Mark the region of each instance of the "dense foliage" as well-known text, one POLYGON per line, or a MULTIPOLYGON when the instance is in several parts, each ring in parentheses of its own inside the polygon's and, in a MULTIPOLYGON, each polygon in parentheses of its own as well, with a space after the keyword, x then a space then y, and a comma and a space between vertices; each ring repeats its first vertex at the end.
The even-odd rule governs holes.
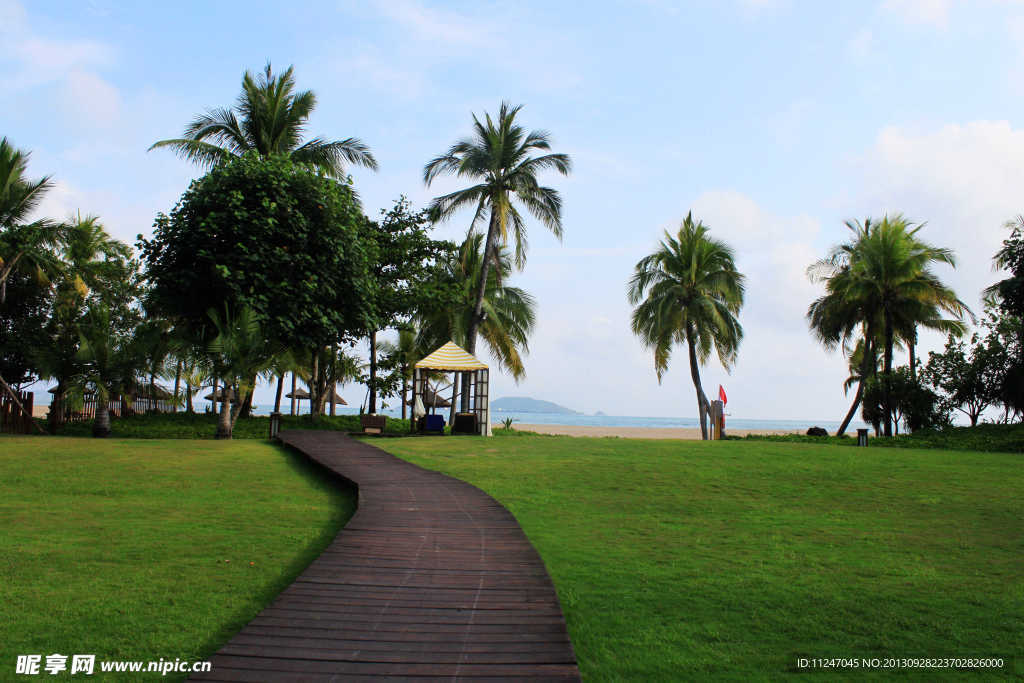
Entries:
POLYGON ((32 274, 15 270, 9 277, 7 283, 7 299, 0 303, 0 376, 15 389, 38 379, 39 373, 36 357, 38 349, 46 345, 45 327, 52 309, 53 299, 51 289, 41 285, 32 274))
POLYGON ((265 334, 286 346, 309 349, 355 337, 368 328, 375 315, 373 288, 368 266, 376 259, 373 244, 360 238, 362 216, 350 185, 311 173, 283 156, 264 160, 255 155, 248 155, 215 168, 193 183, 170 214, 157 216, 152 239, 138 239, 150 286, 146 309, 180 322, 195 336, 210 339, 215 336, 206 313, 211 309, 223 312, 225 306, 249 306, 266 321, 265 334))

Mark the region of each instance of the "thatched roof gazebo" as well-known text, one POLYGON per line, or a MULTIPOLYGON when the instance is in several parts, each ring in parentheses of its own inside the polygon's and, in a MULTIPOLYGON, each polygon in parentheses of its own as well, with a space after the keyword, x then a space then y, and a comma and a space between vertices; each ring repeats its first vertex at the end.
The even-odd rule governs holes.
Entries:
MULTIPOLYGON (((479 435, 491 436, 489 397, 489 370, 488 366, 454 343, 450 341, 415 364, 413 378, 413 406, 419 398, 425 402, 428 398, 427 373, 436 371, 462 373, 469 386, 470 404, 461 406, 463 412, 472 413, 476 418, 476 430, 479 435)), ((410 428, 415 429, 416 420, 412 420, 410 428)))

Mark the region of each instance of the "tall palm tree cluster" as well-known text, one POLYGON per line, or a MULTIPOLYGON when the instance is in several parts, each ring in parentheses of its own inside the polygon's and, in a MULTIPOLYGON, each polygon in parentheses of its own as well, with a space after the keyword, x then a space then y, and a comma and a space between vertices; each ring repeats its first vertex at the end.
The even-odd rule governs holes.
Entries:
MULTIPOLYGON (((48 176, 31 182, 26 175, 28 155, 3 140, 0 145, 0 305, 13 272, 28 274, 53 292, 52 318, 55 343, 48 358, 38 358, 38 375, 56 380, 55 400, 71 400, 88 392, 99 396, 95 434, 110 433, 106 397, 173 379, 173 401, 192 412, 196 393, 207 386, 220 416, 217 436, 230 438, 233 420, 250 409, 256 379, 276 380, 275 411, 280 411, 283 398, 291 398, 291 413, 297 413, 296 398, 317 397, 312 413, 325 412, 338 386, 360 379, 377 388, 359 359, 337 345, 313 351, 275 347, 262 335, 260 314, 247 308, 208 311, 210 334, 202 343, 172 321, 148 317, 139 304, 140 282, 130 248, 109 236, 96 216, 61 223, 47 219, 29 220, 52 183, 48 176), (287 374, 291 374, 291 391, 283 397, 287 374), (300 381, 311 390, 304 395, 300 381)), ((473 134, 424 167, 424 182, 429 186, 439 175, 450 174, 473 181, 473 186, 433 200, 428 211, 433 223, 451 219, 465 206, 474 210, 464 240, 438 268, 439 276, 454 295, 444 306, 426 304, 398 325, 398 344, 381 343, 381 371, 391 372, 404 408, 413 364, 440 344, 452 339, 474 353, 479 336, 500 366, 518 380, 525 375, 524 357, 534 322, 535 300, 527 293, 507 283, 513 271, 526 265, 528 213, 561 238, 561 200, 557 191, 539 184, 539 174, 548 169, 566 175, 572 166, 568 155, 551 153, 548 133, 523 129, 515 120, 521 109, 502 102, 497 117, 473 118, 473 134)), ((150 150, 169 149, 206 170, 251 153, 263 160, 282 155, 322 176, 344 182, 351 164, 376 171, 378 164, 369 147, 356 137, 334 140, 306 136, 308 121, 317 104, 315 94, 297 88, 292 67, 276 75, 269 64, 260 73, 245 72, 235 106, 207 110, 186 126, 181 137, 156 141, 150 150)))
POLYGON ((900 344, 909 350, 911 378, 916 381, 916 361, 914 353, 919 327, 961 335, 964 330, 963 318, 970 315, 969 309, 931 269, 935 264, 955 267, 955 257, 949 249, 932 246, 920 238, 921 225, 915 225, 897 213, 877 221, 847 221, 853 239, 834 248, 828 255, 810 266, 808 273, 812 281, 825 283, 826 292, 809 306, 807 317, 812 332, 827 349, 842 348, 852 360, 851 369, 857 388, 853 403, 838 431, 839 436, 844 433, 863 399, 868 379, 877 375, 881 356, 882 421, 885 436, 893 435, 895 408, 891 388, 894 351, 900 344))

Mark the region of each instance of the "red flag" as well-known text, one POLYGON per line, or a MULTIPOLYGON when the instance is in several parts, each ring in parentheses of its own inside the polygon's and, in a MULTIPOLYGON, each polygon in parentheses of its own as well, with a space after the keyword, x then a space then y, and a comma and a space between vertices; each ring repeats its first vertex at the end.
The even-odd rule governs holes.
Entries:
POLYGON ((720 384, 719 389, 719 396, 723 403, 723 405, 727 404, 727 397, 723 387, 720 384))

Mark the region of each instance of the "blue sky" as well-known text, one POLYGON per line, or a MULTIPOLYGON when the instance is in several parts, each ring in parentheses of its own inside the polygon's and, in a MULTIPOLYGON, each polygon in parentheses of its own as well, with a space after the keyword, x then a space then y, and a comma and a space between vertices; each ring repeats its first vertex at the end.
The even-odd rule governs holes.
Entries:
MULTIPOLYGON (((422 165, 470 130, 470 114, 496 110, 502 98, 523 105, 522 124, 551 131, 557 151, 570 153, 576 166, 571 178, 545 178, 563 193, 565 240, 560 244, 538 224, 531 225, 529 261, 515 281, 539 300, 538 323, 522 384, 499 377, 493 396, 531 395, 591 413, 692 416, 697 411, 683 352, 659 387, 650 356, 630 334, 625 285, 634 264, 690 210, 735 247, 751 288, 741 318, 747 334, 731 376, 712 362, 705 370, 705 385, 726 385, 732 414, 740 417, 839 420, 845 411, 845 360, 813 344, 802 315, 819 290, 803 275, 807 265, 844 237, 843 220, 899 211, 928 224, 922 234, 934 244, 955 248, 961 265, 941 273, 976 310, 980 289, 996 279, 989 260, 1006 233, 1001 224, 1024 210, 1019 197, 1024 168, 1024 131, 1018 128, 1024 88, 1024 3, 893 0, 874 2, 757 1, 556 3, 311 2, 295 5, 230 2, 177 4, 0 0, 0 84, 9 105, 0 110, 0 133, 32 153, 31 173, 52 174, 58 183, 42 210, 57 217, 76 210, 101 215, 111 233, 127 241, 149 232, 155 212, 169 210, 198 170, 167 152, 145 152, 154 140, 177 136, 196 112, 234 102, 244 70, 294 65, 299 85, 319 95, 309 131, 328 138, 360 137, 373 148, 381 172, 354 171, 355 182, 371 215, 403 193, 419 205, 458 185, 448 180, 424 189, 422 165)), ((467 215, 438 228, 439 235, 458 239, 469 224, 467 215)), ((363 399, 358 385, 342 392, 354 406, 363 399)), ((943 340, 924 335, 922 355, 943 340)))

